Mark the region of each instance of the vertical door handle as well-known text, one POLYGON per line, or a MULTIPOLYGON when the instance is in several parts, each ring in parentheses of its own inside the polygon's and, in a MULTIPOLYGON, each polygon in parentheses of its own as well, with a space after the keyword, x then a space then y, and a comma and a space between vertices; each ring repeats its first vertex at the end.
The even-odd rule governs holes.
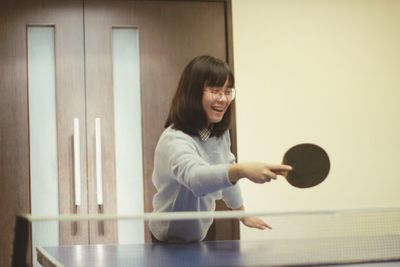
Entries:
POLYGON ((75 205, 80 207, 81 203, 81 180, 80 159, 80 143, 79 124, 79 120, 78 118, 74 118, 74 133, 73 137, 74 149, 74 189, 75 197, 74 195, 75 201, 75 205))
POLYGON ((96 118, 95 121, 95 133, 96 153, 96 187, 97 205, 101 206, 103 205, 103 201, 102 174, 102 161, 101 140, 101 122, 100 118, 96 118))

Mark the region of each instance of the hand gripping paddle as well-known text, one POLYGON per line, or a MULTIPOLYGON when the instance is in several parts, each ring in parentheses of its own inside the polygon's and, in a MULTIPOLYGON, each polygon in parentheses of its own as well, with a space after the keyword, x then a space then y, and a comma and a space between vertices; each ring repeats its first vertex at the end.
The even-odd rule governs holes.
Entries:
POLYGON ((283 164, 290 165, 293 169, 284 175, 289 183, 294 186, 300 188, 307 188, 315 186, 319 184, 326 179, 329 173, 330 169, 330 161, 327 153, 320 147, 314 144, 306 143, 294 146, 288 150, 285 154, 283 158, 283 164))

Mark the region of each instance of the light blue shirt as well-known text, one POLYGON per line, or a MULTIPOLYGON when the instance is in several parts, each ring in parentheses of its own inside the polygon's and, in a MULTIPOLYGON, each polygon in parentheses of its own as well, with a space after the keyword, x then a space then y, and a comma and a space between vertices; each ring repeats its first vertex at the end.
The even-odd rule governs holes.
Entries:
MULTIPOLYGON (((152 179, 157 191, 153 199, 154 212, 204 211, 215 211, 215 200, 223 199, 229 208, 240 208, 243 203, 239 185, 234 185, 229 181, 228 172, 229 165, 235 162, 235 158, 230 149, 230 141, 229 130, 220 137, 211 137, 204 141, 197 137, 188 135, 181 131, 173 129, 170 125, 162 134, 156 147, 154 161, 154 168, 152 179)), ((206 235, 209 228, 212 223, 213 219, 200 219, 198 220, 170 221, 150 221, 149 227, 154 236, 159 240, 180 241, 186 242, 201 241, 206 235)))

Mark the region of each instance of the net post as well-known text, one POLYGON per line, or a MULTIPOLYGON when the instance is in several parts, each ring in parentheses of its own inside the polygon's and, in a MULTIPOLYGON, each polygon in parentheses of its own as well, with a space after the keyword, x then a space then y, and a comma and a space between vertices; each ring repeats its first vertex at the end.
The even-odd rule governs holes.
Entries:
POLYGON ((29 242, 30 227, 30 223, 28 219, 22 216, 16 216, 14 232, 14 239, 12 257, 12 267, 25 267, 29 266, 27 263, 27 258, 29 242))

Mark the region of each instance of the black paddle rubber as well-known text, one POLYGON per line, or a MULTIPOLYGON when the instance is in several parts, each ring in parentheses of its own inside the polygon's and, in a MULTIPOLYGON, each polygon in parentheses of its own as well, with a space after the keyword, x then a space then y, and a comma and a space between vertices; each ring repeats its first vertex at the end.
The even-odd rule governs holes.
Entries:
POLYGON ((287 181, 292 185, 299 188, 307 188, 315 186, 319 184, 326 179, 329 173, 330 169, 330 161, 327 153, 320 147, 314 144, 306 143, 294 146, 287 151, 284 156, 283 160, 283 164, 290 165, 293 169, 289 171, 286 177, 287 181))

